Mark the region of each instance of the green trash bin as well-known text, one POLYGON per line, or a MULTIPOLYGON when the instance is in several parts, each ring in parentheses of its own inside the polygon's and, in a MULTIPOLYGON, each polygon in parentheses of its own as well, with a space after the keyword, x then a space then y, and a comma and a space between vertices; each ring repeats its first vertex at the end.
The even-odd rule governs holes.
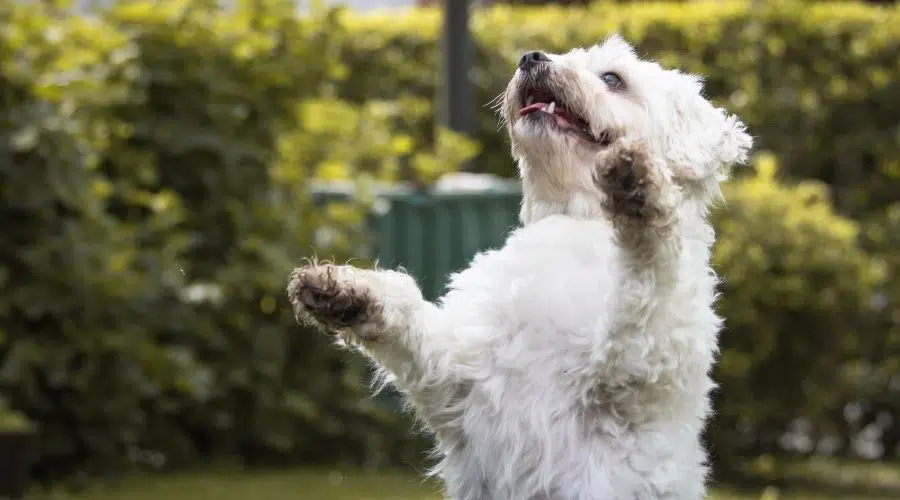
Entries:
MULTIPOLYGON (((417 279, 427 300, 435 300, 443 294, 449 275, 466 267, 477 252, 501 246, 512 229, 519 225, 518 217, 521 200, 521 190, 517 182, 497 181, 491 188, 479 190, 452 190, 424 193, 397 186, 381 186, 375 189, 376 202, 368 220, 368 230, 371 236, 371 258, 377 258, 381 267, 388 268, 402 267, 417 279)), ((352 195, 352 187, 345 183, 314 184, 313 197, 320 202, 345 199, 352 195)))
MULTIPOLYGON (((376 201, 367 220, 367 229, 371 237, 369 258, 378 258, 379 266, 385 268, 403 268, 417 279, 427 300, 434 300, 443 295, 450 274, 464 269, 478 252, 501 246, 510 232, 520 224, 518 218, 522 194, 519 182, 495 181, 486 189, 448 189, 426 193, 399 186, 378 186, 374 192, 376 201)), ((353 192, 352 186, 346 183, 319 183, 313 185, 312 194, 317 203, 349 199, 353 192)), ((400 396, 392 391, 380 394, 376 401, 391 411, 401 411, 400 396)))

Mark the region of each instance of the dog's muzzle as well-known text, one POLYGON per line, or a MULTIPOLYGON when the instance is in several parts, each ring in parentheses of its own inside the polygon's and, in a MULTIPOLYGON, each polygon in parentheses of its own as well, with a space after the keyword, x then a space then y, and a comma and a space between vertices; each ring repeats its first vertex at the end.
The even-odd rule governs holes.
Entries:
POLYGON ((552 66, 550 59, 542 60, 542 53, 530 52, 523 57, 519 67, 518 96, 518 115, 521 119, 538 120, 564 133, 571 134, 590 144, 605 146, 611 142, 609 133, 601 133, 598 137, 592 133, 590 123, 578 109, 566 100, 565 81, 552 66))

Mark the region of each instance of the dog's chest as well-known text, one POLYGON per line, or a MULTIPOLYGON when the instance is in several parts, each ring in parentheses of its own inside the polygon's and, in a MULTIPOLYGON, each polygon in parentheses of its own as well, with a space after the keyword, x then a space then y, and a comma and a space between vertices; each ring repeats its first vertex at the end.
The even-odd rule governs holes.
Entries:
POLYGON ((514 375, 506 377, 495 377, 473 388, 469 396, 464 413, 454 426, 442 429, 439 434, 446 455, 442 474, 448 482, 448 489, 454 499, 522 498, 535 500, 548 497, 540 494, 546 485, 542 485, 542 475, 554 475, 548 471, 553 467, 565 464, 577 456, 576 443, 584 439, 577 439, 577 431, 562 398, 557 395, 558 389, 533 381, 526 381, 514 375))
MULTIPOLYGON (((497 345, 484 346, 482 373, 490 373, 469 387, 459 416, 438 430, 445 458, 441 473, 454 500, 507 499, 544 500, 642 498, 661 498, 648 493, 680 477, 692 477, 701 460, 691 455, 699 449, 692 435, 685 435, 686 442, 678 445, 678 449, 661 448, 647 451, 653 456, 645 461, 662 470, 678 454, 686 454, 683 462, 687 470, 660 480, 632 468, 629 459, 641 456, 642 451, 622 446, 650 447, 639 443, 646 438, 649 444, 658 440, 658 429, 643 437, 634 433, 632 409, 637 408, 647 419, 673 410, 670 401, 655 409, 646 398, 656 398, 657 390, 636 392, 627 397, 619 392, 608 398, 588 389, 589 382, 600 382, 579 372, 587 366, 589 348, 573 350, 571 342, 583 334, 588 340, 591 331, 555 331, 549 336, 545 325, 539 330, 520 329, 497 345), (565 343, 560 338, 562 334, 569 335, 565 343)), ((702 390, 693 395, 682 394, 686 406, 695 406, 703 401, 702 390)), ((689 408, 681 425, 689 429, 697 419, 689 408)), ((708 380, 698 369, 696 383, 708 380)))
POLYGON ((604 454, 597 451, 611 448, 603 436, 597 435, 596 421, 587 421, 576 397, 559 381, 559 375, 544 362, 545 371, 541 369, 540 360, 535 360, 535 364, 525 364, 520 371, 495 369, 492 377, 472 386, 461 415, 453 424, 439 429, 438 435, 445 458, 441 467, 441 475, 447 483, 448 492, 454 500, 509 499, 542 500, 546 499, 615 498, 604 494, 612 487, 604 473, 597 475, 598 469, 606 469, 598 460, 604 454))
POLYGON ((448 498, 455 500, 619 500, 679 498, 658 493, 679 488, 682 481, 697 482, 702 475, 702 454, 694 435, 687 434, 668 443, 659 443, 660 429, 644 436, 635 433, 626 422, 607 415, 585 415, 583 409, 573 404, 564 390, 553 385, 510 377, 501 388, 488 385, 473 388, 465 411, 454 425, 444 427, 438 432, 444 458, 439 472, 447 487, 448 498))

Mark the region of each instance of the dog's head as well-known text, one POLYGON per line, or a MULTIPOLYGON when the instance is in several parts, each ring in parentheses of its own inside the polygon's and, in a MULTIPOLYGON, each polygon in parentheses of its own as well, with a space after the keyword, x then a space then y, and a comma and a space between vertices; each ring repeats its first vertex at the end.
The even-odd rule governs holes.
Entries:
MULTIPOLYGON (((518 163, 526 192, 526 200, 556 206, 583 207, 583 211, 592 211, 590 198, 598 196, 592 179, 595 155, 617 139, 628 138, 643 141, 651 155, 665 164, 674 180, 683 186, 686 194, 704 202, 712 201, 719 193, 719 182, 727 177, 730 166, 745 161, 752 141, 741 121, 710 104, 701 94, 702 84, 698 77, 663 68, 656 63, 639 59, 630 45, 615 35, 590 49, 576 49, 562 55, 531 50, 523 55, 503 97, 502 114, 512 141, 512 153, 518 163)), ((523 206, 523 218, 530 219, 523 206)))

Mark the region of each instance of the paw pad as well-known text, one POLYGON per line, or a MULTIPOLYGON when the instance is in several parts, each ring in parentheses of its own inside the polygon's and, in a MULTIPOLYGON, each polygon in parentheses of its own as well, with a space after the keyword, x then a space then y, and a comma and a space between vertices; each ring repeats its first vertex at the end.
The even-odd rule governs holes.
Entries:
POLYGON ((302 321, 306 315, 327 326, 340 328, 363 322, 368 319, 372 301, 367 292, 337 278, 337 270, 332 266, 309 266, 293 270, 290 277, 287 291, 297 319, 302 321))
POLYGON ((622 147, 617 145, 598 160, 595 182, 600 189, 607 193, 609 208, 613 213, 638 218, 645 218, 648 204, 648 193, 652 186, 649 168, 649 162, 646 151, 641 148, 622 147))

